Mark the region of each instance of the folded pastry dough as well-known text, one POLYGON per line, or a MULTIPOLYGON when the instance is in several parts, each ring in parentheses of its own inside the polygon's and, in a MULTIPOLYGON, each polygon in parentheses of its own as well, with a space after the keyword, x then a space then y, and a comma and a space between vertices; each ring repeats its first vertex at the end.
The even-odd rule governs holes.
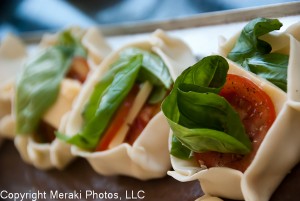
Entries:
MULTIPOLYGON (((230 168, 222 167, 215 167, 207 169, 198 165, 196 161, 192 160, 186 161, 171 156, 171 162, 174 170, 167 173, 179 181, 199 180, 204 194, 225 198, 250 201, 267 201, 283 179, 300 160, 300 147, 299 149, 300 138, 298 134, 300 127, 300 83, 298 76, 300 73, 300 43, 294 38, 293 34, 299 33, 299 23, 289 28, 283 33, 274 33, 266 35, 262 38, 272 44, 273 52, 289 53, 288 76, 288 90, 287 94, 282 91, 274 85, 250 72, 246 71, 233 62, 229 61, 229 73, 241 75, 247 77, 264 90, 270 97, 275 105, 277 116, 275 121, 269 130, 258 151, 253 161, 244 173, 230 168)), ((237 39, 238 35, 236 35, 227 41, 221 41, 220 50, 220 54, 225 56, 229 53, 237 39)))
MULTIPOLYGON (((62 163, 57 164, 51 160, 50 153, 52 149, 57 144, 55 140, 51 143, 40 143, 35 140, 32 134, 18 134, 15 130, 16 125, 15 114, 11 113, 1 120, 0 125, 0 129, 4 130, 4 133, 9 133, 14 139, 15 145, 24 161, 35 166, 36 167, 42 169, 48 169, 54 167, 63 168, 73 157, 62 151, 55 153, 63 156, 68 155, 62 163)), ((70 110, 73 100, 77 97, 82 85, 79 81, 71 79, 64 78, 60 85, 60 90, 56 101, 47 112, 43 115, 42 120, 57 130, 64 131, 64 114, 70 110)), ((78 28, 72 28, 71 30, 73 34, 81 35, 82 44, 87 49, 88 53, 87 60, 89 64, 90 72, 98 65, 109 52, 110 48, 107 44, 104 39, 96 28, 91 28, 86 30, 82 30, 78 28)), ((51 46, 57 41, 57 34, 45 36, 36 50, 37 52, 44 48, 51 46)), ((13 97, 14 92, 12 92, 13 97)))
MULTIPOLYGON (((143 180, 160 177, 164 176, 170 167, 170 163, 168 149, 168 139, 169 127, 167 122, 162 113, 160 112, 152 118, 140 135, 133 144, 132 146, 126 143, 122 143, 104 151, 92 152, 82 149, 74 145, 71 148, 72 154, 86 158, 96 172, 105 175, 114 175, 118 174, 131 176, 143 180)), ((183 71, 185 67, 194 63, 195 59, 189 47, 181 40, 170 37, 161 30, 157 30, 147 39, 143 41, 127 44, 111 54, 105 59, 91 77, 87 81, 74 104, 72 110, 69 115, 65 130, 67 136, 72 136, 79 132, 83 122, 81 114, 97 82, 114 62, 119 58, 119 53, 123 50, 130 47, 138 48, 155 53, 160 56, 168 68, 173 80, 183 71)))
POLYGON ((12 112, 13 93, 14 91, 14 82, 11 80, 7 82, 0 86, 0 136, 4 138, 11 139, 13 139, 15 134, 14 119, 12 112))
POLYGON ((205 195, 201 197, 194 201, 222 201, 222 199, 220 199, 220 198, 207 195, 205 195))
POLYGON ((12 104, 14 92, 14 81, 16 73, 20 70, 23 62, 27 54, 25 46, 20 39, 9 33, 1 42, 0 51, 0 109, 0 138, 4 138, 13 139, 15 131, 13 124, 13 118, 11 114, 12 112, 12 104))

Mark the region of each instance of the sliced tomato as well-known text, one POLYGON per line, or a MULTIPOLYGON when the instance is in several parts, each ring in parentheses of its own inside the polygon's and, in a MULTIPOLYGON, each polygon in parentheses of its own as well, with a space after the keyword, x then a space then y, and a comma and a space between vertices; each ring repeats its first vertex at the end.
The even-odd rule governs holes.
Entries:
POLYGON ((150 104, 146 103, 138 114, 133 123, 130 127, 130 129, 127 134, 126 137, 125 142, 126 142, 132 145, 137 138, 141 133, 155 114, 156 114, 159 112, 160 108, 160 104, 150 104))
POLYGON ((51 143, 55 138, 55 134, 53 133, 57 130, 54 127, 42 120, 39 124, 35 134, 34 133, 34 137, 37 142, 44 143, 51 143))
POLYGON ((82 83, 86 80, 89 70, 89 67, 86 59, 78 56, 73 58, 69 72, 68 72, 66 77, 67 77, 78 80, 79 81, 82 83))
POLYGON ((109 127, 108 127, 95 150, 96 151, 102 151, 107 149, 110 143, 117 133, 118 131, 124 123, 129 112, 132 106, 136 96, 137 95, 139 91, 139 86, 135 84, 127 96, 118 110, 111 121, 109 127))
POLYGON ((244 172, 252 161, 261 143, 276 117, 274 105, 270 98, 260 87, 256 85, 250 80, 244 77, 238 76, 239 75, 228 74, 226 82, 220 93, 235 109, 238 113, 242 121, 246 131, 252 143, 252 150, 250 154, 244 156, 236 154, 226 154, 214 152, 200 153, 195 153, 195 156, 201 165, 205 164, 207 167, 224 166, 233 168, 244 172))

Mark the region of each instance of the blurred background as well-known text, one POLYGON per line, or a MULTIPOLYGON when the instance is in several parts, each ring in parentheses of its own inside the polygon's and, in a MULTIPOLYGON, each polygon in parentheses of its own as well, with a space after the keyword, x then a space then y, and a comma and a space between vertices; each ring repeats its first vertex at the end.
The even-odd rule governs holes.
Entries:
POLYGON ((218 11, 267 5, 279 3, 292 2, 292 0, 175 0, 87 0, 0 0, 0 39, 8 32, 12 32, 18 35, 34 31, 54 31, 65 27, 69 25, 78 25, 83 27, 87 27, 93 25, 115 25, 135 22, 165 20, 175 18, 185 17, 197 14, 218 11))

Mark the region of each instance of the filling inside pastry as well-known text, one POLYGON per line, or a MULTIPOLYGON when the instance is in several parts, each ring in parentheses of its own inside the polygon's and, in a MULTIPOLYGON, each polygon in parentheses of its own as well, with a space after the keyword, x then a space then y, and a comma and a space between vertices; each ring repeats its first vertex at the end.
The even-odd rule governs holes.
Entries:
MULTIPOLYGON (((252 161, 260 145, 276 117, 274 104, 269 96, 259 87, 246 78, 236 75, 227 75, 227 62, 220 57, 216 56, 207 57, 186 71, 178 78, 177 91, 172 93, 164 102, 162 107, 165 115, 168 119, 173 132, 171 154, 179 158, 184 159, 195 158, 201 166, 211 167, 220 166, 230 167, 244 172, 252 161), (178 108, 173 111, 172 108, 178 108)), ((261 39, 262 36, 275 30, 279 30, 282 25, 277 19, 256 18, 248 23, 243 29, 240 35, 228 54, 227 58, 237 63, 243 68, 272 83, 285 92, 287 89, 287 69, 289 56, 276 52, 272 52, 272 46, 268 42, 261 39)))
POLYGON ((16 125, 17 133, 21 135, 26 134, 33 134, 34 139, 38 142, 50 142, 55 138, 54 131, 58 129, 61 118, 71 107, 72 102, 80 90, 80 83, 84 82, 87 76, 89 69, 86 58, 87 52, 80 42, 80 38, 74 36, 69 29, 59 34, 57 42, 51 46, 43 50, 37 55, 29 59, 18 76, 16 85, 17 85, 15 104, 16 120, 16 125))
POLYGON ((95 86, 82 114, 83 120, 83 125, 81 131, 74 136, 70 137, 60 133, 56 133, 58 137, 68 142, 84 149, 96 151, 101 151, 115 147, 124 142, 132 144, 141 133, 149 122, 160 110, 160 104, 168 92, 172 85, 172 81, 167 68, 161 58, 154 53, 137 48, 127 48, 119 53, 119 59, 111 65, 108 71, 100 78, 95 86))
POLYGON ((200 153, 194 153, 195 156, 200 165, 204 165, 208 167, 230 167, 244 172, 248 166, 249 166, 266 134, 274 121, 276 116, 274 105, 270 98, 260 87, 256 85, 250 80, 244 77, 238 75, 228 74, 225 84, 221 90, 219 95, 225 98, 237 112, 244 126, 246 132, 252 144, 252 150, 248 155, 244 155, 229 153, 210 152, 200 153))
POLYGON ((164 101, 162 105, 162 109, 164 114, 167 118, 173 133, 171 148, 171 154, 177 158, 186 159, 195 158, 200 166, 213 167, 217 166, 234 168, 243 172, 249 165, 252 161, 260 145, 276 117, 274 104, 269 96, 257 85, 247 78, 233 74, 227 74, 229 67, 227 61, 222 57, 216 55, 207 57, 185 70, 176 80, 173 89, 164 101))
POLYGON ((108 127, 103 135, 103 137, 96 148, 96 151, 102 151, 107 149, 112 148, 124 142, 126 142, 132 145, 135 140, 141 133, 152 118, 154 116, 160 111, 160 102, 152 104, 147 102, 147 98, 148 98, 152 90, 152 86, 148 81, 140 85, 135 84, 114 116, 108 127))
POLYGON ((35 133, 34 134, 34 138, 36 142, 43 143, 51 143, 55 138, 55 132, 59 127, 60 121, 62 117, 65 112, 71 109, 71 105, 73 100, 79 92, 80 88, 79 83, 83 84, 88 76, 89 68, 86 59, 82 57, 74 57, 69 72, 67 73, 60 86, 61 88, 59 94, 55 103, 50 107, 42 118, 35 133))

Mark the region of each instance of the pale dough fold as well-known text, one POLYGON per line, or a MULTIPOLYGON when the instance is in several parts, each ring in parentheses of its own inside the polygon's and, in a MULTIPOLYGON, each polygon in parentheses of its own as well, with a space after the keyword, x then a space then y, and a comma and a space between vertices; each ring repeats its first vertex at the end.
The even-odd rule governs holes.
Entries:
POLYGON ((0 138, 13 139, 15 131, 12 123, 13 119, 11 114, 12 110, 12 106, 14 91, 14 81, 16 73, 20 70, 24 60, 27 56, 26 47, 19 38, 11 34, 7 34, 1 42, 0 49, 0 105, 0 138))
POLYGON ((207 195, 205 195, 195 200, 196 201, 222 201, 222 199, 220 199, 220 198, 207 195))
POLYGON ((11 115, 12 111, 12 107, 14 88, 14 82, 11 80, 7 82, 0 86, 0 137, 2 137, 8 139, 13 139, 15 135, 14 120, 13 116, 11 115))
MULTIPOLYGON (((143 180, 165 176, 170 167, 170 162, 168 148, 168 139, 169 127, 167 122, 162 113, 160 112, 154 116, 132 146, 126 143, 122 143, 110 149, 99 152, 92 152, 81 149, 73 145, 71 148, 72 154, 86 158, 96 172, 103 175, 114 175, 118 174, 130 176, 143 180)), ((147 40, 130 43, 115 51, 107 57, 90 77, 84 85, 77 100, 74 102, 72 111, 69 114, 68 121, 66 125, 66 135, 72 136, 79 132, 83 122, 81 114, 96 84, 110 67, 119 57, 119 53, 123 50, 130 47, 140 48, 147 51, 154 52, 162 58, 169 70, 173 80, 188 66, 194 64, 196 60, 188 46, 181 40, 170 37, 161 30, 156 30, 147 40)))
MULTIPOLYGON (((290 27, 283 33, 274 33, 265 35, 263 38, 271 44, 274 52, 289 53, 288 76, 288 90, 287 94, 282 91, 272 84, 265 80, 258 77, 252 73, 244 70, 233 62, 228 61, 230 66, 229 73, 245 76, 261 87, 271 98, 275 106, 277 116, 275 121, 269 130, 256 155, 253 161, 244 173, 230 168, 216 167, 207 169, 204 167, 200 168, 196 162, 191 160, 189 161, 182 160, 171 156, 171 162, 174 170, 167 173, 179 181, 199 180, 204 193, 208 195, 224 198, 251 201, 267 201, 283 179, 300 160, 300 138, 299 134, 300 126, 300 82, 299 78, 300 70, 300 43, 294 38, 293 34, 300 34, 300 22, 290 27)), ((227 41, 222 40, 220 46, 220 54, 226 56, 232 48, 238 36, 238 34, 227 41)))
MULTIPOLYGON (((53 167, 62 168, 71 161, 72 157, 69 150, 66 151, 62 149, 57 150, 56 148, 59 143, 55 140, 51 143, 40 143, 35 141, 32 135, 28 135, 16 134, 15 127, 15 115, 11 108, 11 102, 9 102, 10 106, 9 108, 8 102, 3 108, 9 112, 2 118, 0 118, 0 133, 11 138, 14 138, 15 145, 24 161, 35 166, 36 167, 42 169, 48 169, 53 167), (57 162, 56 158, 52 159, 50 153, 54 148, 56 155, 54 156, 63 158, 65 160, 57 162)), ((75 80, 69 79, 64 79, 61 84, 60 91, 56 101, 44 115, 42 119, 47 123, 62 132, 64 132, 65 119, 64 114, 68 112, 71 108, 72 103, 79 93, 82 84, 75 80)), ((101 34, 96 28, 90 28, 86 30, 73 27, 71 29, 73 34, 81 37, 83 46, 87 49, 88 53, 87 59, 89 64, 91 74, 96 65, 98 65, 110 51, 110 48, 101 34)), ((58 34, 53 34, 49 35, 45 35, 36 50, 37 52, 44 48, 54 45, 56 43, 58 34)), ((4 89, 7 92, 0 95, 0 107, 2 110, 2 96, 5 95, 6 99, 13 99, 14 93, 14 84, 12 81, 11 86, 7 86, 3 89, 0 87, 1 93, 4 89)), ((9 64, 3 71, 11 67, 9 64)), ((5 59, 7 59, 6 55, 5 59)))

